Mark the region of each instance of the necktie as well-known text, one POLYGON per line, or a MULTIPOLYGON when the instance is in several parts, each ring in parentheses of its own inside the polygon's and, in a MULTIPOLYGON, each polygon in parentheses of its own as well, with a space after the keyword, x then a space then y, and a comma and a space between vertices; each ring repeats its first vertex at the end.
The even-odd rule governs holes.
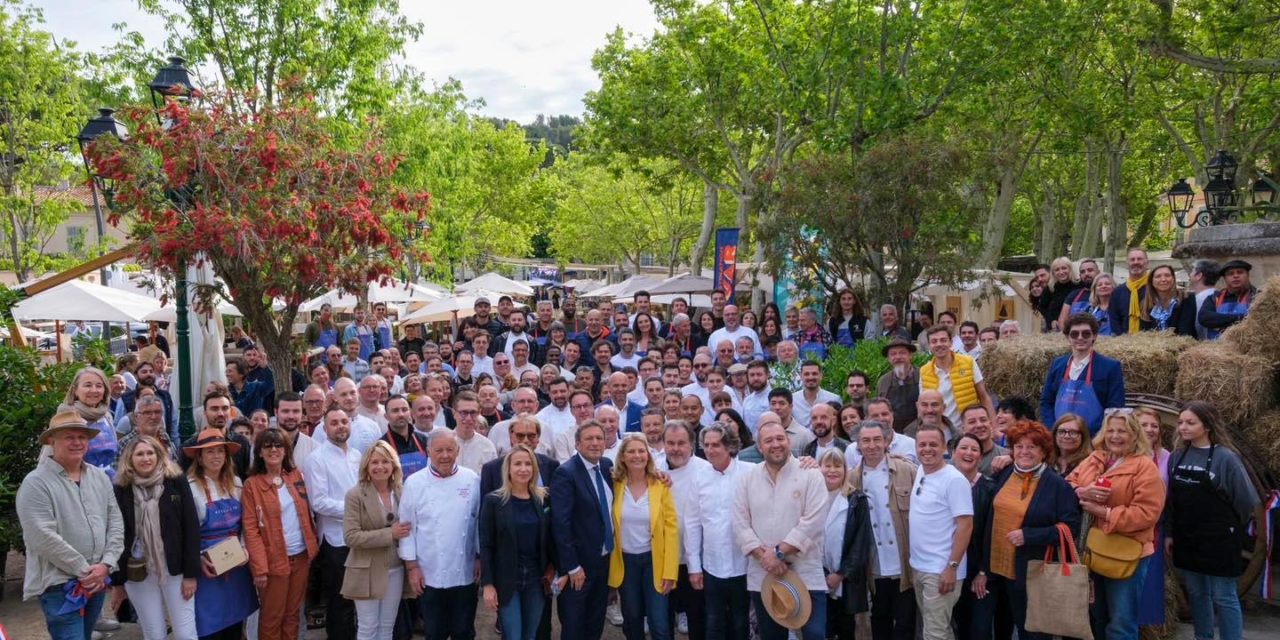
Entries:
POLYGON ((604 543, 605 553, 609 553, 613 550, 614 542, 614 537, 611 516, 609 512, 606 494, 607 489, 602 476, 599 465, 594 467, 595 475, 595 481, 599 507, 599 511, 602 519, 604 531, 604 543))

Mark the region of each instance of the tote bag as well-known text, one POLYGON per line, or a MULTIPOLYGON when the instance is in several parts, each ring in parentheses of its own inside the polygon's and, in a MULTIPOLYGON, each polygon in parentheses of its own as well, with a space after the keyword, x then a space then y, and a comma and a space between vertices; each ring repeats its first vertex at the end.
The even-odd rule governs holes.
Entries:
POLYGON ((1027 600, 1026 630, 1084 640, 1093 640, 1088 611, 1090 600, 1090 587, 1089 569, 1081 563, 1069 529, 1066 524, 1059 523, 1057 527, 1059 535, 1059 562, 1053 562, 1053 546, 1047 547, 1044 560, 1032 560, 1028 562, 1026 582, 1027 600))

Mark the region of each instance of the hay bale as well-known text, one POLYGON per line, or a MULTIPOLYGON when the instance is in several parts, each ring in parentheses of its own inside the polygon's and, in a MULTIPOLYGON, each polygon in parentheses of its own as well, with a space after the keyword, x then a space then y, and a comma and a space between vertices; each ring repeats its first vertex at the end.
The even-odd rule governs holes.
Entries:
MULTIPOLYGON (((1049 366, 1054 359, 1070 352, 1069 342, 1060 334, 1022 335, 999 341, 993 346, 984 349, 979 361, 988 389, 1001 398, 1018 395, 1037 403, 1049 366)), ((1174 392, 1179 354, 1197 343, 1193 339, 1174 335, 1170 332, 1142 332, 1132 335, 1099 338, 1096 347, 1098 352, 1121 362, 1127 393, 1144 393, 1171 396, 1174 392)))
POLYGON ((1245 319, 1228 329, 1222 336, 1222 341, 1232 344, 1242 353, 1264 358, 1272 364, 1280 364, 1280 276, 1274 276, 1266 282, 1255 299, 1251 302, 1249 312, 1245 319))
POLYGON ((1198 400, 1210 402, 1220 411, 1224 420, 1231 425, 1244 425, 1247 421, 1258 417, 1275 403, 1272 363, 1265 357, 1240 353, 1232 343, 1211 342, 1196 345, 1183 351, 1178 360, 1178 372, 1175 385, 1175 396, 1183 401, 1198 400))
POLYGON ((1071 351, 1065 335, 1055 334, 1024 334, 997 341, 994 345, 984 348, 979 358, 979 363, 988 389, 999 398, 1023 396, 1035 404, 1038 400, 1048 368, 1054 359, 1071 351))
POLYGON ((1247 421, 1240 425, 1238 432, 1246 442, 1233 443, 1238 450, 1251 449, 1255 458, 1265 465, 1267 470, 1274 474, 1280 476, 1280 410, 1274 410, 1263 414, 1252 420, 1247 421))
POLYGON ((1175 392, 1175 381, 1178 370, 1179 354, 1198 343, 1193 338, 1175 335, 1170 331, 1156 332, 1144 332, 1111 338, 1100 338, 1096 346, 1097 352, 1121 362, 1126 393, 1142 393, 1173 396, 1175 392))

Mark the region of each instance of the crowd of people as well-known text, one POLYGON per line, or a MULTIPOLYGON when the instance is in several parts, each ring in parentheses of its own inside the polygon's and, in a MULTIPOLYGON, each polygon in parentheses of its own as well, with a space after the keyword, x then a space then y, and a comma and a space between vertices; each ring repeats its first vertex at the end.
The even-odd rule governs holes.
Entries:
POLYGON ((306 330, 319 358, 284 393, 252 341, 202 397, 198 434, 181 440, 154 352, 114 376, 83 367, 40 440, 46 447, 16 496, 27 552, 24 598, 40 600, 52 639, 85 640, 125 615, 127 601, 145 638, 293 640, 320 609, 329 639, 403 639, 420 627, 428 640, 471 640, 478 606, 496 611, 499 632, 510 640, 550 639, 553 607, 566 640, 599 639, 608 620, 630 640, 687 635, 693 640, 853 639, 858 614, 868 614, 874 640, 999 640, 1053 635, 1027 629, 1027 561, 1043 558, 1064 524, 1086 549, 1108 549, 1111 565, 1091 565, 1095 599, 1087 613, 1097 639, 1136 640, 1140 626, 1164 621, 1164 564, 1172 563, 1188 593, 1197 638, 1240 639, 1243 620, 1235 593, 1244 533, 1258 499, 1212 405, 1189 398, 1173 427, 1152 410, 1126 408, 1122 368, 1093 349, 1098 336, 1162 328, 1210 339, 1246 314, 1253 295, 1246 263, 1197 263, 1187 295, 1137 250, 1128 255, 1129 280, 1116 284, 1090 261, 1057 260, 1031 283, 1043 330, 1063 333, 1072 348, 1048 369, 1041 398, 997 397, 984 383, 978 355, 992 341, 1017 339, 1018 324, 982 328, 946 312, 909 330, 890 305, 869 321, 854 291, 841 292, 823 324, 812 308, 741 310, 719 293, 697 313, 678 299, 661 315, 642 291, 630 309, 605 304, 578 316, 577 300, 538 301, 528 317, 504 295, 494 310, 485 298, 447 340, 427 340, 414 325, 395 328, 379 306, 340 331, 327 307, 306 330), (881 338, 891 369, 877 380, 853 370, 840 388, 822 388, 828 348, 881 338), (932 356, 918 368, 911 357, 923 347, 932 356))

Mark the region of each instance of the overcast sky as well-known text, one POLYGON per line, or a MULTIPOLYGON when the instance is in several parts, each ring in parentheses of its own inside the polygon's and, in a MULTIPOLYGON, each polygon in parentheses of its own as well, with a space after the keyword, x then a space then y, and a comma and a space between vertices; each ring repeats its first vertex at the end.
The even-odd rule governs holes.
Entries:
MULTIPOLYGON (((462 81, 467 97, 482 97, 487 104, 483 114, 529 122, 539 113, 581 115, 583 93, 599 86, 589 62, 593 53, 604 41, 605 35, 618 25, 628 32, 648 36, 656 25, 648 0, 401 0, 401 8, 409 19, 424 24, 423 36, 406 47, 406 61, 434 81, 441 82, 452 76, 462 81)), ((163 43, 162 23, 137 9, 135 0, 27 0, 45 11, 46 27, 60 39, 76 40, 81 51, 95 51, 111 45, 119 35, 110 28, 113 23, 126 22, 129 30, 142 32, 157 47, 163 43)))

